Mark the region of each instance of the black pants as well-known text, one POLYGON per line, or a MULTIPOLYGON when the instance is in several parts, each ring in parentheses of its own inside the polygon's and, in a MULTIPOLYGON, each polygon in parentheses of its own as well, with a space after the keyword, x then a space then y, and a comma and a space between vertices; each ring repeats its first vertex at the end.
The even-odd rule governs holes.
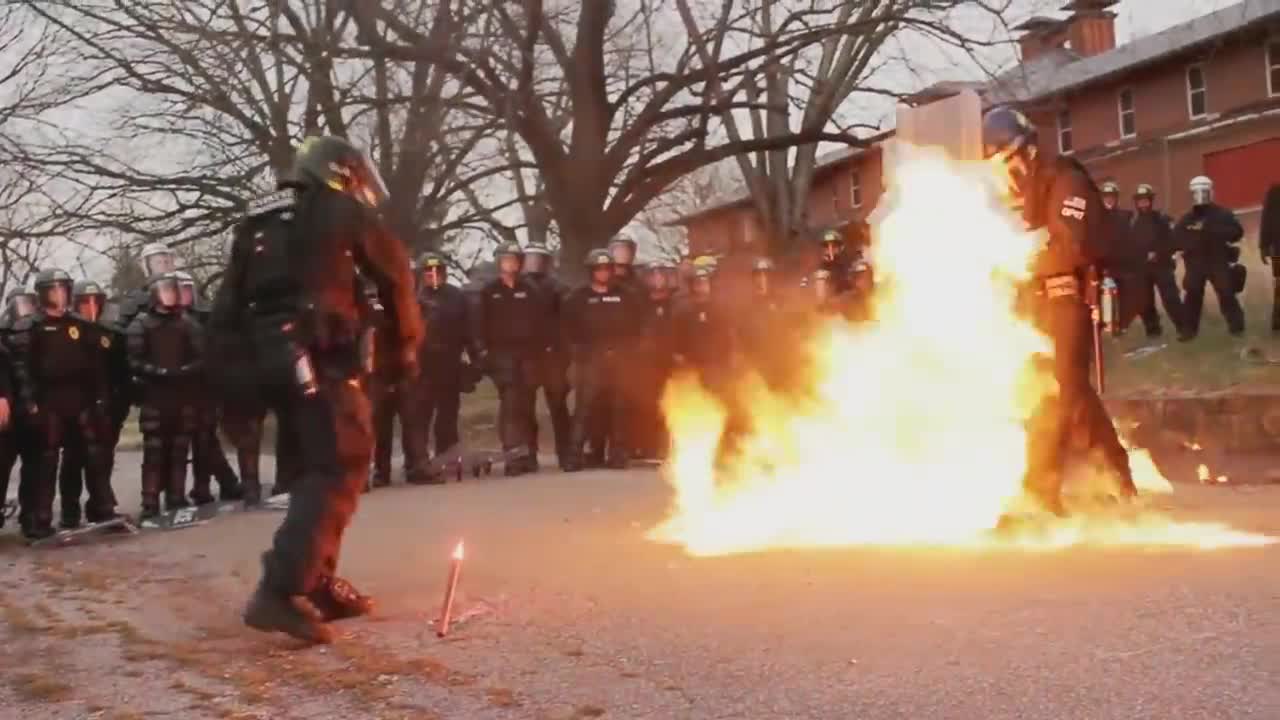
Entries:
POLYGON ((1053 342, 1053 357, 1037 356, 1040 371, 1051 372, 1058 384, 1058 392, 1041 399, 1028 424, 1027 468, 1024 484, 1028 492, 1052 509, 1060 508, 1063 469, 1071 447, 1071 440, 1082 423, 1090 439, 1091 449, 1100 450, 1110 471, 1115 474, 1124 493, 1134 490, 1127 452, 1121 444, 1112 422, 1089 378, 1093 350, 1090 311, 1076 296, 1051 300, 1038 300, 1032 309, 1034 323, 1053 342))
POLYGON ((165 510, 171 510, 190 506, 186 494, 187 463, 193 436, 197 428, 196 408, 192 406, 162 406, 145 403, 140 408, 139 424, 143 435, 143 452, 141 485, 142 507, 144 514, 155 514, 160 509, 160 497, 163 492, 165 510))
POLYGON ((433 362, 428 359, 423 365, 422 376, 414 388, 416 421, 415 426, 419 436, 414 442, 424 452, 430 445, 430 440, 434 439, 434 451, 438 455, 450 450, 460 442, 459 421, 462 367, 460 362, 433 362))
POLYGON ((1178 288, 1173 267, 1148 263, 1144 272, 1136 278, 1141 292, 1141 317, 1147 336, 1156 336, 1162 333, 1160 318, 1155 301, 1158 294, 1162 307, 1177 331, 1182 332, 1186 326, 1186 312, 1178 288))
POLYGON ((628 397, 623 382, 623 360, 621 353, 601 351, 577 357, 574 368, 574 406, 572 420, 572 453, 579 457, 588 441, 594 450, 603 451, 606 447, 610 460, 626 460, 629 453, 623 431, 627 424, 629 413, 628 397))
POLYGON ((392 452, 395 420, 399 420, 401 446, 406 474, 420 472, 426 465, 425 451, 421 445, 422 433, 413 391, 400 384, 377 378, 369 380, 370 387, 369 399, 372 404, 374 438, 373 466, 375 481, 389 482, 391 477, 392 452))
POLYGON ((499 395, 498 431, 503 450, 508 453, 526 451, 531 444, 531 438, 535 424, 534 413, 534 390, 532 384, 532 364, 524 354, 495 351, 491 356, 490 373, 499 395))
POLYGON ((302 478, 293 491, 286 516, 274 536, 272 547, 264 556, 264 585, 272 591, 286 595, 307 594, 323 579, 335 573, 342 538, 366 483, 374 443, 370 404, 357 379, 326 377, 322 371, 318 393, 304 399, 291 391, 273 402, 290 421, 293 438, 301 452, 302 478))
POLYGON ((569 368, 568 358, 561 352, 546 352, 531 361, 531 399, 532 411, 529 447, 530 455, 536 457, 539 450, 539 429, 536 418, 536 391, 541 388, 551 421, 557 457, 562 465, 568 456, 571 443, 571 418, 568 402, 570 387, 568 378, 569 368))
POLYGON ((20 460, 19 480, 17 497, 19 506, 19 524, 26 528, 29 523, 28 518, 33 507, 31 497, 32 491, 39 479, 38 474, 40 462, 40 441, 29 418, 23 415, 13 419, 11 427, 5 432, 6 442, 0 444, 0 473, 4 473, 0 480, 0 490, 6 499, 13 466, 20 460))
POLYGON ((634 378, 633 391, 630 403, 632 420, 628 434, 628 445, 645 457, 653 458, 665 456, 669 443, 666 425, 661 409, 661 396, 666 380, 670 377, 671 354, 661 355, 656 352, 642 352, 637 357, 629 377, 634 378))
POLYGON ((193 478, 191 498, 198 502, 212 501, 211 484, 215 480, 224 499, 237 493, 240 484, 235 472, 231 467, 224 452, 218 430, 221 413, 217 407, 204 406, 198 414, 196 429, 191 441, 192 471, 193 478))
MULTIPOLYGON (((257 500, 262 494, 260 467, 262 443, 268 406, 259 400, 251 401, 245 400, 227 404, 224 409, 222 425, 236 451, 239 476, 247 499, 257 500)), ((300 454, 295 449, 295 439, 285 407, 281 405, 276 412, 276 458, 275 481, 271 494, 281 494, 290 492, 301 472, 300 454)))
MULTIPOLYGON (((72 409, 46 408, 30 422, 38 455, 27 500, 31 507, 30 513, 23 513, 31 527, 42 528, 51 524, 53 500, 59 484, 59 460, 64 451, 74 458, 80 458, 83 466, 84 487, 88 490, 88 502, 84 512, 90 521, 105 520, 114 514, 115 499, 110 487, 108 446, 111 423, 104 413, 93 407, 78 410, 72 409)), ((63 498, 64 521, 77 523, 81 520, 80 495, 80 482, 75 482, 74 496, 63 498)))
POLYGON ((1230 332, 1234 334, 1243 333, 1245 326, 1244 313, 1236 295, 1228 264, 1224 262, 1193 261, 1187 263, 1183 284, 1185 292, 1185 307, 1188 333, 1194 334, 1198 332, 1201 318, 1206 283, 1212 285, 1230 332))

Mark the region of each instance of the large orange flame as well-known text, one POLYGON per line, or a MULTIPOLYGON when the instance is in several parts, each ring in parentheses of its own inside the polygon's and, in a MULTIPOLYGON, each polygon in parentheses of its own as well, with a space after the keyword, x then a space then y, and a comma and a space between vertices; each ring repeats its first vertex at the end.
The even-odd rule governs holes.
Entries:
MULTIPOLYGON (((1122 519, 1094 517, 1038 523, 1035 531, 997 536, 990 532, 1004 513, 1020 510, 1026 443, 1025 420, 1043 394, 1057 391, 1053 379, 1032 371, 1031 356, 1049 350, 1049 341, 1013 312, 1013 295, 1043 237, 1024 230, 1017 218, 994 199, 984 164, 956 164, 938 152, 904 149, 876 233, 874 253, 877 271, 876 320, 866 325, 832 322, 811 337, 809 392, 780 394, 752 376, 738 382, 736 405, 749 408, 751 426, 728 458, 716 458, 727 415, 725 405, 688 374, 675 377, 664 392, 663 406, 673 440, 671 459, 664 471, 676 491, 672 515, 649 534, 652 539, 680 544, 692 555, 715 555, 782 547, 836 546, 857 544, 1058 547, 1086 542, 1201 547, 1267 543, 1270 539, 1214 525, 1179 524, 1148 512, 1122 519)), ((1145 454, 1134 453, 1135 476, 1144 489, 1167 492, 1171 488, 1145 454)))

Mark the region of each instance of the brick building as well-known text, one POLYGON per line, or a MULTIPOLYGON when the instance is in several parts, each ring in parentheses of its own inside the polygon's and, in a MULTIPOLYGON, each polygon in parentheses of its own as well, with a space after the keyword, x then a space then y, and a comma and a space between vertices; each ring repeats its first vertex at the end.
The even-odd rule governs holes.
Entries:
MULTIPOLYGON (((1047 154, 1071 153, 1089 168, 1097 181, 1116 180, 1126 198, 1140 182, 1155 186, 1159 204, 1175 216, 1189 207, 1188 181, 1201 173, 1216 179, 1218 201, 1238 212, 1248 229, 1255 228, 1262 195, 1270 184, 1280 181, 1280 0, 1248 0, 1116 47, 1113 8, 1120 0, 1071 0, 1063 8, 1065 19, 1035 17, 1019 26, 1020 65, 988 83, 939 83, 910 100, 914 103, 928 102, 971 87, 978 90, 986 106, 1013 104, 1023 109, 1039 128, 1041 149, 1047 154)), ((874 207, 881 191, 881 151, 876 144, 866 149, 836 151, 821 158, 808 203, 811 228, 845 225, 865 217, 874 207)), ((701 211, 684 219, 692 253, 756 253, 765 246, 749 200, 742 198, 701 211)), ((891 132, 872 138, 877 142, 891 136, 891 132)))

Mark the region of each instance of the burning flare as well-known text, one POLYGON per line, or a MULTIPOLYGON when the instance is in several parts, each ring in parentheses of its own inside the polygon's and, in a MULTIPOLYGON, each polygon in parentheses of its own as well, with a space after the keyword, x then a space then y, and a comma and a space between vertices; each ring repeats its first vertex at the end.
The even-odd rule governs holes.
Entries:
MULTIPOLYGON (((1268 539, 1214 526, 1180 525, 1149 515, 1130 520, 1072 519, 1045 524, 1032 535, 997 537, 990 533, 1003 513, 1020 509, 1026 450, 1026 420, 1040 398, 1057 390, 1053 378, 1032 370, 1032 355, 1049 350, 1049 341, 1013 312, 1016 281, 1022 280, 1042 239, 995 200, 984 164, 959 165, 936 151, 909 150, 895 171, 874 246, 878 282, 874 324, 831 322, 810 339, 807 392, 777 392, 753 375, 738 383, 735 405, 749 409, 749 428, 726 457, 716 457, 729 411, 689 374, 672 379, 662 401, 674 446, 665 472, 676 493, 673 514, 650 534, 651 539, 679 544, 693 555, 717 555, 774 548, 854 545, 979 545, 1060 546, 1091 542, 1202 547, 1263 543, 1268 539)), ((1145 489, 1169 491, 1170 487, 1145 454, 1134 454, 1135 478, 1145 489)))

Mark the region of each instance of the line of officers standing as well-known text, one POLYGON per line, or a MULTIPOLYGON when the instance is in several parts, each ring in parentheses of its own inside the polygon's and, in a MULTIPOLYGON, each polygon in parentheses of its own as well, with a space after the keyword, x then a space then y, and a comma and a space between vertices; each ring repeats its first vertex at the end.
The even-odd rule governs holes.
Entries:
POLYGON ((197 306, 196 282, 189 274, 175 270, 174 252, 160 243, 145 246, 140 259, 148 285, 109 302, 104 288, 92 281, 74 282, 68 272, 54 268, 38 271, 32 289, 10 292, 0 322, 0 497, 6 497, 11 474, 19 459, 18 518, 23 535, 32 540, 52 536, 54 499, 60 497, 60 525, 66 529, 114 519, 117 500, 111 483, 116 445, 132 408, 137 406, 144 443, 141 476, 143 517, 160 514, 162 495, 166 511, 214 501, 212 483, 216 480, 222 500, 244 498, 244 489, 226 459, 218 435, 219 407, 204 378, 202 331, 205 311, 197 306), (194 481, 187 492, 188 458, 194 481))
POLYGON ((588 280, 576 288, 567 287, 553 272, 553 253, 543 245, 507 243, 494 252, 498 276, 468 293, 446 283, 447 257, 427 252, 418 262, 420 304, 429 333, 419 355, 422 371, 415 388, 397 388, 391 376, 373 386, 375 438, 374 486, 389 483, 393 418, 400 416, 407 481, 418 483, 440 482, 439 469, 428 460, 428 433, 433 434, 436 455, 448 455, 458 442, 459 397, 485 375, 493 381, 500 397, 497 422, 507 476, 538 471, 541 435, 535 414, 539 390, 547 407, 558 465, 569 472, 598 467, 625 468, 630 460, 661 458, 668 446, 660 408, 662 387, 680 366, 695 372, 702 384, 728 403, 733 399, 728 384, 743 362, 751 364, 773 384, 797 379, 794 347, 787 349, 784 333, 799 332, 806 320, 837 314, 852 319, 866 315, 871 285, 870 267, 857 248, 846 249, 844 237, 832 231, 822 236, 822 266, 806 279, 807 293, 784 293, 771 260, 760 258, 751 267, 750 313, 733 303, 749 299, 722 284, 714 257, 699 257, 683 268, 667 261, 636 266, 636 243, 623 235, 583 258, 588 280))
POLYGON ((1121 328, 1128 326, 1136 316, 1141 318, 1147 337, 1159 337, 1163 332, 1155 300, 1157 294, 1181 342, 1193 339, 1199 331, 1206 285, 1212 286, 1232 336, 1244 334, 1245 316, 1237 296, 1245 286, 1246 272, 1240 261, 1240 242, 1245 232, 1232 211, 1213 202, 1213 180, 1201 175, 1189 183, 1193 207, 1176 222, 1155 208, 1155 192, 1150 184, 1140 184, 1134 192, 1132 210, 1119 208, 1120 187, 1114 182, 1103 182, 1100 191, 1111 232, 1106 264, 1117 277, 1121 295, 1121 328), (1177 283, 1175 255, 1182 255, 1184 269, 1181 294, 1177 283))

